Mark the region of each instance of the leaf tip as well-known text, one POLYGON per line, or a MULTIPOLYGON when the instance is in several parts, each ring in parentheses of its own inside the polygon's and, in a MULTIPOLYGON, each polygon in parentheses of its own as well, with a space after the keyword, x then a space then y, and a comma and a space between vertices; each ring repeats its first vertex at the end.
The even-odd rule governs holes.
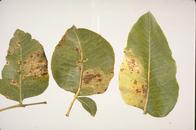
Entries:
POLYGON ((70 28, 72 29, 76 29, 78 28, 74 25, 70 28))
POLYGON ((142 16, 144 16, 149 17, 153 19, 154 19, 154 15, 149 11, 142 16))
POLYGON ((16 29, 15 33, 13 34, 16 35, 22 33, 26 33, 24 31, 20 29, 16 29))
POLYGON ((151 11, 149 11, 145 14, 152 15, 151 11))

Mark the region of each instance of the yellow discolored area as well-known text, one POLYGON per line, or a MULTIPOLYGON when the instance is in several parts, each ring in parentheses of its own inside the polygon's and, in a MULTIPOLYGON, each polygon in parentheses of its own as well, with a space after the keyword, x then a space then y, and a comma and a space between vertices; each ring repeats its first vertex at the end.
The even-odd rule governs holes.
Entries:
POLYGON ((131 50, 127 50, 126 49, 124 58, 120 68, 120 73, 119 77, 120 87, 121 94, 125 102, 130 105, 143 109, 145 105, 147 92, 147 81, 144 73, 144 69, 140 62, 139 61, 133 54, 131 50))
POLYGON ((80 93, 82 95, 84 94, 85 95, 100 94, 106 91, 110 80, 111 80, 113 76, 113 72, 109 73, 110 74, 105 74, 102 70, 98 69, 88 69, 83 72, 83 74, 82 85, 80 93))

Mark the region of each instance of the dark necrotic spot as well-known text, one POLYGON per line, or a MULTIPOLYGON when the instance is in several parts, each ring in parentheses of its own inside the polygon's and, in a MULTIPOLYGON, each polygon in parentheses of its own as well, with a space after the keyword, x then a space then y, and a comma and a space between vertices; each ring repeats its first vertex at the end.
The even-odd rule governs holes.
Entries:
POLYGON ((101 79, 96 80, 100 82, 103 80, 101 79))
POLYGON ((40 55, 40 53, 35 54, 37 55, 38 58, 40 55))
POLYGON ((6 61, 6 65, 9 65, 9 61, 6 61))
POLYGON ((42 60, 37 61, 40 63, 41 63, 44 61, 42 60))
POLYGON ((141 93, 141 90, 137 89, 136 88, 136 93, 141 93))
POLYGON ((96 77, 101 77, 101 75, 100 74, 96 74, 96 77))
POLYGON ((76 46, 75 51, 79 53, 80 49, 79 51, 79 47, 78 49, 76 46))

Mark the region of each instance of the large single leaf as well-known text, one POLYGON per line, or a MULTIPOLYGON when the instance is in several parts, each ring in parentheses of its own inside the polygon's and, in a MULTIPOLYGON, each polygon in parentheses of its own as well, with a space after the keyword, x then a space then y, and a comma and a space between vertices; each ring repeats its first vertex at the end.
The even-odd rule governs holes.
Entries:
POLYGON ((14 100, 19 102, 21 104, 18 106, 24 106, 26 105, 22 104, 23 99, 39 95, 40 94, 47 88, 49 79, 47 65, 47 60, 42 46, 39 42, 34 39, 32 39, 30 34, 26 33, 21 30, 18 29, 14 34, 14 36, 10 41, 8 52, 6 59, 7 62, 2 71, 2 79, 0 79, 0 93, 9 99, 14 100))
POLYGON ((112 48, 106 40, 96 33, 89 30, 80 28, 78 29, 74 26, 67 31, 59 43, 56 47, 52 57, 52 64, 51 64, 53 76, 58 85, 65 90, 70 92, 75 93, 75 97, 73 103, 78 96, 84 96, 96 94, 100 94, 106 91, 107 88, 110 81, 113 76, 114 62, 114 53, 112 48))
POLYGON ((176 79, 176 65, 174 60, 171 55, 171 51, 168 45, 168 43, 160 27, 153 16, 150 11, 139 18, 137 22, 133 27, 129 35, 127 45, 124 52, 125 53, 123 62, 120 69, 120 75, 119 77, 121 94, 124 100, 127 104, 135 106, 143 109, 145 113, 148 113, 156 117, 161 117, 165 116, 172 110, 176 103, 178 95, 178 85, 176 79))

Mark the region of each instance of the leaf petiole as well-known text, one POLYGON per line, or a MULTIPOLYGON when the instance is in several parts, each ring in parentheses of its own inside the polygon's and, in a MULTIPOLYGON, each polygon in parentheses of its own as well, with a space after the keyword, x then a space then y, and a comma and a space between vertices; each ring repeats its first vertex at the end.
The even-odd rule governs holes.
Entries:
POLYGON ((73 106, 74 103, 76 99, 77 99, 80 92, 80 88, 79 86, 78 90, 74 96, 74 97, 69 107, 67 113, 66 111, 66 116, 69 117, 69 115, 73 106))
POLYGON ((0 112, 10 109, 16 108, 19 107, 24 107, 36 105, 47 104, 47 102, 45 101, 43 102, 32 103, 26 104, 21 104, 21 103, 11 106, 1 109, 0 108, 0 112))

